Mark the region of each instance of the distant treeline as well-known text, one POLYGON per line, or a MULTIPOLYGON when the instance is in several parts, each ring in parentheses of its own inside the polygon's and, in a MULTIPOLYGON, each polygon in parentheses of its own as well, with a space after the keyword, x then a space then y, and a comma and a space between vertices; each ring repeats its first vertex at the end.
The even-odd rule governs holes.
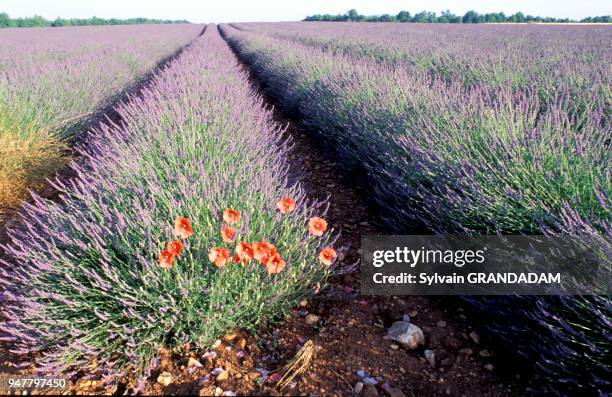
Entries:
POLYGON ((159 24, 182 23, 189 23, 185 20, 168 20, 141 18, 118 19, 116 18, 107 19, 95 17, 85 19, 77 18, 65 19, 59 17, 52 21, 46 19, 40 16, 27 17, 23 18, 10 18, 8 14, 4 12, 0 14, 0 28, 21 27, 50 27, 73 26, 106 25, 122 25, 145 24, 159 24))
POLYGON ((536 16, 526 15, 520 12, 510 15, 506 15, 502 12, 494 13, 480 14, 475 11, 468 11, 462 16, 453 14, 449 10, 443 11, 439 16, 435 12, 423 11, 412 15, 407 11, 401 11, 396 15, 385 14, 372 16, 360 15, 355 9, 351 9, 347 13, 335 15, 325 14, 323 15, 319 14, 306 17, 303 21, 343 21, 366 22, 401 22, 424 23, 521 23, 530 22, 553 23, 576 22, 590 23, 599 22, 607 23, 612 22, 612 16, 601 16, 585 18, 579 21, 563 18, 542 17, 536 16))

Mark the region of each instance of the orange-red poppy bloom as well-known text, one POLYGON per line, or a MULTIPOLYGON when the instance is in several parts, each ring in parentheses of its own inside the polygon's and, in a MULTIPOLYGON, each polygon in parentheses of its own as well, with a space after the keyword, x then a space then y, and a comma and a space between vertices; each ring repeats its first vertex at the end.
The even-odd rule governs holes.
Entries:
POLYGON ((219 268, 223 268, 227 263, 230 259, 229 250, 222 248, 213 248, 209 250, 209 260, 215 264, 219 268))
POLYGON ((309 222, 308 226, 310 234, 317 236, 322 236, 323 234, 327 229, 327 222, 322 218, 318 217, 314 217, 309 220, 309 222))
POLYGON ((268 261, 276 252, 276 247, 268 242, 264 241, 262 242, 256 242, 252 244, 252 246, 254 253, 254 258, 259 261, 264 265, 266 265, 268 261))
POLYGON ((278 273, 284 269, 286 264, 285 263, 281 258, 279 254, 278 253, 274 253, 268 260, 266 266, 267 270, 269 274, 274 274, 278 273))
POLYGON ((229 243, 233 242, 236 236, 236 231, 233 227, 226 226, 221 229, 221 235, 224 242, 229 243))
POLYGON ((177 256, 181 253, 183 248, 183 244, 178 240, 176 240, 172 242, 167 244, 166 250, 173 254, 173 255, 177 256))
POLYGON ((238 254, 234 254, 232 258, 232 259, 234 263, 239 263, 241 260, 238 254))
POLYGON ((236 249, 236 253, 240 259, 241 260, 246 262, 254 258, 254 250, 252 246, 245 242, 241 242, 237 244, 236 249))
POLYGON ((160 267, 165 268, 170 268, 172 267, 175 256, 173 253, 168 250, 163 250, 160 254, 158 261, 160 267))
POLYGON ((285 214, 291 212, 295 209, 296 205, 295 201, 290 197, 288 196, 284 196, 277 202, 277 206, 279 209, 281 213, 285 214))
POLYGON ((193 234, 193 230, 189 221, 187 218, 177 217, 175 221, 175 225, 174 234, 179 237, 183 239, 187 239, 188 238, 193 234))
POLYGON ((331 247, 326 247, 320 252, 319 257, 320 261, 324 264, 328 266, 330 266, 334 261, 337 256, 337 254, 335 250, 331 247))
POLYGON ((223 220, 229 224, 233 224, 237 223, 240 219, 240 212, 236 210, 229 208, 223 211, 223 220))

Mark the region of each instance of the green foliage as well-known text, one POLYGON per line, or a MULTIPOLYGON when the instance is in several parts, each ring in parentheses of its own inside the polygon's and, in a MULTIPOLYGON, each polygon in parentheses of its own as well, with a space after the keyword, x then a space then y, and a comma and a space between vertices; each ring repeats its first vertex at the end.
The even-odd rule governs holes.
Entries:
MULTIPOLYGON (((355 9, 351 9, 345 14, 332 15, 328 14, 318 14, 306 17, 303 21, 324 21, 389 22, 435 23, 524 23, 528 22, 551 23, 578 22, 567 18, 556 18, 525 15, 520 11, 507 17, 503 12, 495 13, 480 14, 473 10, 468 11, 462 16, 455 15, 448 10, 442 12, 438 17, 435 12, 423 11, 417 13, 413 16, 407 11, 402 10, 396 15, 391 15, 387 14, 370 16, 360 15, 355 9)), ((612 16, 604 16, 590 17, 580 20, 581 23, 608 23, 612 22, 612 16)))
POLYGON ((105 25, 123 25, 146 24, 159 24, 182 23, 190 23, 186 20, 167 20, 143 18, 137 18, 119 19, 115 18, 107 19, 99 18, 95 16, 91 18, 76 18, 66 19, 58 17, 53 21, 49 21, 41 16, 36 15, 32 17, 18 18, 11 18, 7 13, 3 12, 0 15, 0 28, 19 27, 53 27, 76 26, 105 25))

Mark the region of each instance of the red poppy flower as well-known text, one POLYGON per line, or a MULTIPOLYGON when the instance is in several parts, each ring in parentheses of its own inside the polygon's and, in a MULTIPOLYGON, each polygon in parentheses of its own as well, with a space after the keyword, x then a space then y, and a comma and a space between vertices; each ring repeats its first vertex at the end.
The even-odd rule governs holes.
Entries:
POLYGON ((179 237, 183 239, 187 239, 188 238, 193 234, 193 230, 189 221, 187 218, 177 217, 175 221, 175 225, 174 234, 179 237))
POLYGON ((327 229, 327 222, 322 218, 318 217, 314 217, 309 220, 309 230, 310 234, 317 236, 322 236, 323 234, 327 229))
POLYGON ((165 268, 171 268, 173 264, 174 258, 175 260, 175 255, 171 252, 167 250, 163 250, 160 254, 158 261, 160 267, 165 268))
POLYGON ((166 250, 173 254, 173 255, 177 256, 181 253, 183 248, 183 244, 178 240, 176 240, 172 242, 167 244, 166 250))
POLYGON ((285 267, 285 262, 283 261, 278 253, 274 253, 268 260, 266 266, 267 270, 269 274, 276 274, 283 270, 285 267))
POLYGON ((285 214, 291 212, 295 209, 296 205, 295 201, 290 197, 288 196, 284 196, 277 202, 277 206, 282 214, 285 214))
POLYGON ((223 220, 229 224, 233 224, 237 223, 240 219, 240 213, 239 211, 229 208, 223 211, 223 220))
POLYGON ((252 246, 245 242, 241 242, 237 244, 236 249, 236 253, 242 261, 248 261, 254 258, 254 250, 252 246))
POLYGON ((257 242, 252 244, 253 249, 254 253, 254 258, 259 261, 264 265, 266 265, 270 257, 276 253, 276 247, 268 242, 264 241, 262 242, 257 242))
POLYGON ((234 254, 232 258, 233 262, 236 263, 236 264, 240 262, 241 260, 239 256, 240 255, 234 254))
POLYGON ((221 235, 224 242, 229 243, 233 242, 235 238, 236 234, 236 230, 232 227, 226 226, 221 229, 221 235))
POLYGON ((325 247, 320 253, 319 258, 321 262, 328 266, 330 266, 333 262, 337 256, 337 254, 335 250, 331 247, 325 247))
POLYGON ((228 250, 223 248, 213 248, 209 250, 209 260, 215 264, 219 268, 223 268, 227 263, 230 259, 230 256, 228 250))

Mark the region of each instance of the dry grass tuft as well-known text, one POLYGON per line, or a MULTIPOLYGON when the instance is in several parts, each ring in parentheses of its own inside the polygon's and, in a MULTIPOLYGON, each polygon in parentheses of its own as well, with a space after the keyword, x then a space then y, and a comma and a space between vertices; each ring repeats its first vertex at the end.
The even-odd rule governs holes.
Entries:
POLYGON ((281 390, 288 385, 297 376, 305 373, 310 366, 315 355, 314 343, 309 339, 304 345, 288 363, 278 371, 283 377, 278 381, 277 385, 281 390))
POLYGON ((19 205, 28 195, 28 189, 35 190, 40 190, 44 185, 46 178, 67 164, 69 159, 66 153, 67 148, 65 144, 51 134, 43 132, 28 132, 27 129, 4 128, 0 124, 0 208, 13 208, 19 205))

